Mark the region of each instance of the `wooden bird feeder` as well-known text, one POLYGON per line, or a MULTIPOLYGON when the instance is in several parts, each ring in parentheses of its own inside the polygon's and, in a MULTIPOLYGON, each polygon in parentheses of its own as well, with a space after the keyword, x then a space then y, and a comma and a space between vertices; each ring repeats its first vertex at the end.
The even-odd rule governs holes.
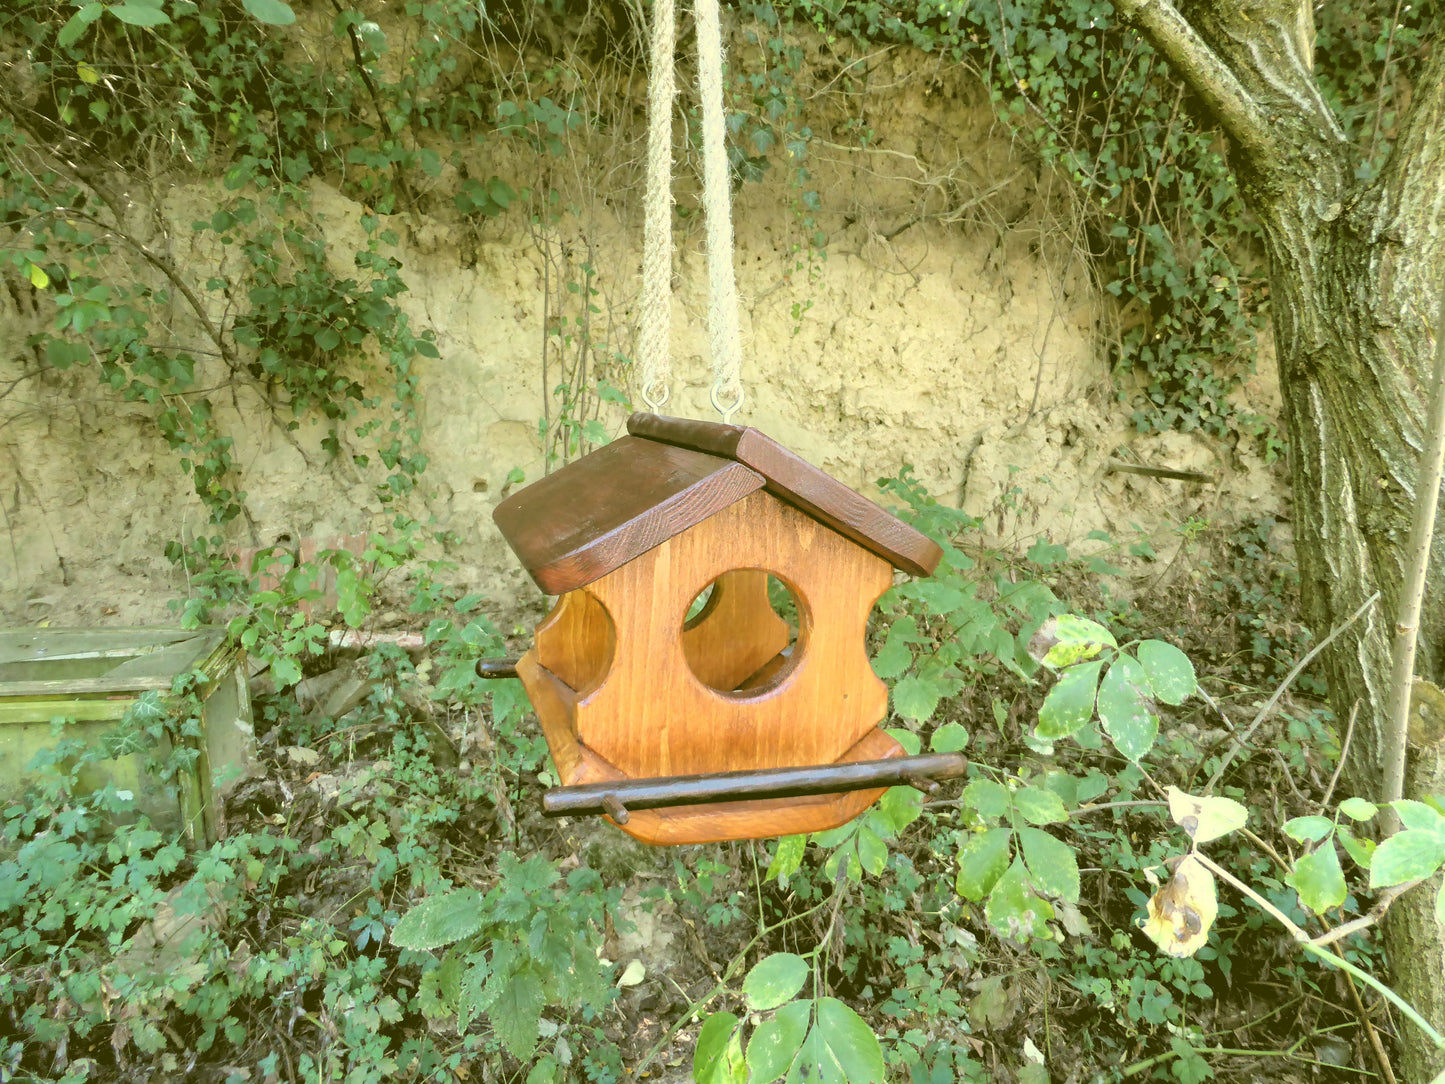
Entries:
POLYGON ((497 525, 539 587, 559 599, 515 668, 539 717, 563 785, 546 796, 549 812, 604 811, 633 836, 647 843, 705 842, 817 831, 843 824, 875 802, 888 784, 961 771, 963 765, 910 757, 876 725, 887 712, 887 689, 871 670, 865 646, 866 620, 897 569, 927 576, 942 554, 932 541, 752 428, 634 414, 623 437, 504 500, 494 511, 497 525), (769 603, 770 576, 787 588, 796 608, 796 631, 769 603))

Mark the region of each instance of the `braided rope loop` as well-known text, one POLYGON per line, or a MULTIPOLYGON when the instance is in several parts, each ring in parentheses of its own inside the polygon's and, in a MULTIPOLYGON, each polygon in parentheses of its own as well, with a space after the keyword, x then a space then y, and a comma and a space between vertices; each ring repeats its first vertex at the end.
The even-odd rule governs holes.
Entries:
POLYGON ((669 399, 670 373, 672 108, 675 94, 675 17, 673 0, 654 0, 650 61, 651 67, 648 102, 649 126, 645 212, 642 307, 638 343, 641 396, 648 409, 655 412, 669 399))
POLYGON ((714 379, 711 399, 725 420, 742 405, 741 360, 738 302, 733 263, 733 232, 730 208, 729 178, 725 147, 726 122, 723 109, 722 78, 723 47, 721 41, 718 0, 695 0, 694 12, 697 34, 699 89, 702 107, 704 187, 709 284, 709 327, 714 379), (732 403, 725 410, 719 403, 732 403))

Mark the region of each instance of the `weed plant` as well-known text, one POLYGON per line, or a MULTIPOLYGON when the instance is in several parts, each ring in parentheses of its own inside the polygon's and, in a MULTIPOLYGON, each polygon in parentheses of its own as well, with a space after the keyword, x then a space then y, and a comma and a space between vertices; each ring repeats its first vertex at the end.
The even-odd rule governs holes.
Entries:
MULTIPOLYGON (((637 852, 536 815, 549 764, 518 686, 477 680, 473 663, 508 647, 477 598, 446 589, 417 524, 374 538, 364 555, 321 554, 342 587, 336 613, 316 613, 321 569, 302 566, 241 575, 222 563, 195 572, 188 621, 231 614, 230 632, 272 668, 258 718, 265 775, 244 785, 226 807, 227 838, 197 851, 153 828, 114 788, 83 793, 80 766, 115 749, 59 747, 35 766, 40 785, 5 813, 0 890, 0 1013, 6 1024, 0 1063, 11 1080, 265 1079, 614 1081, 691 1058, 698 1079, 748 1072, 761 1082, 812 1056, 850 1079, 965 1080, 1088 1078, 1122 1064, 1143 1078, 1194 1080, 1271 1072, 1340 1055, 1361 1065, 1363 1042, 1347 979, 1303 965, 1259 915, 1223 899, 1207 945, 1189 959, 1161 955, 1136 928, 1152 890, 1146 875, 1175 853, 1154 785, 1196 786, 1222 759, 1221 725, 1204 710, 1160 704, 1159 738, 1138 764, 1091 718, 1067 739, 1051 735, 1049 699, 1064 682, 1038 663, 1040 644, 1081 606, 1060 596, 1072 582, 1097 583, 1098 554, 1086 562, 1048 545, 1016 558, 980 547, 976 521, 931 499, 906 471, 883 486, 946 550, 938 576, 898 586, 882 601, 873 635, 874 667, 893 683, 892 732, 911 750, 968 750, 970 777, 929 796, 898 787, 857 821, 811 838, 637 852), (340 719, 303 707, 294 680, 337 665, 324 622, 365 627, 385 596, 405 600, 426 652, 380 647, 356 661, 371 691, 340 719), (639 913, 666 925, 683 950, 667 961, 613 958, 619 935, 639 913)), ((1261 837, 1281 854, 1294 846, 1277 825, 1308 811, 1328 780, 1334 746, 1310 715, 1292 720, 1226 776, 1225 794, 1270 796, 1261 837)), ((1244 841, 1214 856, 1305 925, 1292 874, 1244 841)), ((147 701, 118 741, 154 742, 179 723, 147 701)), ((1355 939, 1349 958, 1378 966, 1369 941, 1355 939)))

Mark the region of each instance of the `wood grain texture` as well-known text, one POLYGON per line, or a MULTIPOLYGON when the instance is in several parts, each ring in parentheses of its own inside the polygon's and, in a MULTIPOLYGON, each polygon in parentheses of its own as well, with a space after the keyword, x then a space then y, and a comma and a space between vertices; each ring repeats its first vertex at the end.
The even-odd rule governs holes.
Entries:
MULTIPOLYGON (((756 491, 563 599, 538 631, 538 644, 516 667, 540 718, 563 784, 807 765, 901 755, 898 744, 875 728, 887 709, 887 690, 872 672, 865 650, 866 623, 874 603, 893 581, 890 563, 766 492, 756 491), (712 617, 731 614, 743 622, 742 647, 717 679, 724 687, 762 658, 764 671, 788 638, 788 629, 767 604, 766 576, 769 571, 787 583, 798 604, 798 640, 774 677, 755 689, 727 693, 705 684, 690 662, 684 639, 709 627, 707 609, 686 630, 687 609, 700 590, 721 578, 712 617), (590 691, 574 689, 557 675, 560 670, 589 685, 606 672, 590 691)), ((624 830, 646 842, 673 843, 748 838, 821 830, 855 817, 883 792, 876 789, 846 794, 637 811, 624 830)), ((706 642, 724 655, 731 651, 720 622, 706 642)))
POLYGON ((969 762, 961 753, 932 753, 912 756, 791 768, 738 771, 656 779, 618 780, 582 785, 552 787, 545 793, 542 804, 545 817, 609 814, 616 819, 630 811, 669 808, 691 805, 810 796, 895 786, 939 787, 938 780, 965 775, 969 762))
POLYGON ((538 663, 548 669, 579 695, 586 695, 601 682, 610 667, 615 649, 614 625, 602 604, 584 589, 578 589, 561 596, 553 609, 538 627, 535 634, 534 650, 538 663))
POLYGON ((756 429, 720 423, 686 420, 636 412, 628 420, 628 431, 633 435, 718 457, 734 459, 765 476, 769 491, 913 575, 930 575, 941 560, 942 550, 931 539, 812 465, 756 429))
MULTIPOLYGON (((617 826, 641 842, 657 845, 718 842, 822 831, 842 825, 865 811, 882 796, 885 788, 836 794, 631 811, 627 824, 617 826)), ((630 778, 577 739, 570 729, 569 708, 575 706, 575 699, 558 679, 525 655, 519 666, 530 693, 534 685, 543 692, 532 699, 546 734, 563 784, 576 786, 630 778)), ((836 760, 842 763, 904 756, 904 749, 892 738, 875 727, 836 760)))
POLYGON ((729 691, 736 689, 755 675, 789 645, 790 626, 774 612, 768 598, 768 572, 750 569, 727 572, 717 578, 704 609, 692 620, 687 622, 681 634, 683 652, 695 676, 706 685, 718 690, 729 691))
POLYGON ((557 595, 582 587, 764 486, 764 477, 738 462, 687 448, 625 436, 510 496, 494 509, 494 521, 528 572, 546 593, 557 595))
POLYGON ((765 492, 756 492, 588 586, 613 618, 617 637, 613 665, 601 685, 577 705, 577 737, 632 778, 827 763, 853 745, 887 710, 887 688, 873 675, 865 649, 866 624, 874 602, 893 582, 889 563, 765 492), (689 665, 682 643, 683 618, 697 592, 722 574, 740 569, 766 570, 782 578, 797 599, 799 628, 794 660, 779 681, 749 693, 720 692, 701 681, 689 665))

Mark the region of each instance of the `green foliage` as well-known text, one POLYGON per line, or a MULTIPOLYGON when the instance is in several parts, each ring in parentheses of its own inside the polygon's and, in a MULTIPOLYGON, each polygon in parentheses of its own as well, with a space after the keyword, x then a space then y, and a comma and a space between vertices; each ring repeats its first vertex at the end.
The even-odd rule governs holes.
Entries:
POLYGON ((885 1079, 884 1056, 877 1037, 858 1013, 836 998, 795 999, 811 973, 806 958, 790 953, 775 953, 758 962, 744 980, 743 991, 754 1025, 744 1051, 742 1021, 731 1012, 715 1012, 704 1021, 694 1054, 693 1079, 701 1084, 737 1081, 741 1084, 768 1084, 777 1079, 845 1081, 849 1084, 881 1084, 885 1079))
POLYGON ((422 990, 430 994, 428 1016, 458 1016, 458 1029, 464 1032, 474 1019, 486 1018, 504 1048, 522 1061, 531 1058, 541 1034, 541 1014, 549 1005, 576 1008, 587 1018, 599 1013, 611 998, 608 972, 590 943, 602 927, 605 898, 600 877, 590 869, 573 870, 563 885, 555 866, 540 855, 521 860, 507 853, 497 859, 497 886, 484 895, 469 887, 430 897, 406 913, 392 931, 392 941, 401 948, 422 951, 446 948, 436 967, 423 973, 422 990))
MULTIPOLYGON (((1108 0, 1024 0, 995 4, 941 5, 928 0, 899 5, 870 0, 746 4, 772 64, 739 93, 751 108, 735 127, 734 162, 746 178, 765 168, 767 152, 786 141, 789 158, 801 158, 813 133, 796 117, 799 94, 792 87, 801 58, 790 25, 810 25, 845 57, 850 43, 863 56, 881 46, 902 44, 971 69, 984 81, 1000 118, 1074 184, 1074 247, 1091 255, 1101 287, 1119 300, 1118 319, 1105 338, 1124 399, 1140 430, 1178 428, 1258 440, 1267 456, 1283 450, 1278 434, 1237 392, 1250 371, 1269 302, 1259 229, 1244 211, 1219 138, 1200 103, 1186 91, 1148 44, 1119 24, 1108 0)), ((1346 133, 1359 146, 1361 175, 1376 173, 1396 133, 1404 90, 1422 58, 1423 5, 1335 4, 1318 14, 1314 75, 1346 133)), ((854 136, 865 147, 871 133, 861 125, 854 136)))
MULTIPOLYGON (((435 712, 482 710, 498 693, 475 682, 475 659, 503 647, 474 596, 457 598, 431 579, 441 566, 420 560, 414 530, 397 543, 374 537, 363 557, 322 555, 334 571, 356 573, 340 602, 358 620, 374 607, 387 572, 406 567, 411 604, 428 624, 429 666, 422 673, 404 653, 379 651, 370 659, 374 692, 344 721, 304 716, 277 700, 260 704, 276 747, 310 746, 310 758, 346 779, 336 807, 322 806, 304 777, 292 779, 282 811, 252 818, 209 849, 192 851, 136 814, 133 797, 112 787, 86 792, 79 778, 91 761, 150 748, 153 778, 173 788, 194 767, 198 719, 188 680, 179 681, 173 704, 147 696, 102 746, 60 742, 37 760, 38 790, 4 811, 0 836, 0 1011, 16 1028, 0 1052, 0 1066, 44 1080, 52 1065, 66 1080, 111 1079, 119 1064, 154 1078, 181 1074, 187 1064, 241 1064, 264 1073, 289 1063, 311 1076, 361 1082, 391 1079, 448 1080, 465 1060, 507 1057, 535 1070, 574 1064, 603 1081, 616 1061, 595 1024, 615 993, 597 949, 617 896, 586 866, 561 876, 549 858, 490 854, 486 867, 491 889, 439 895, 457 874, 448 857, 459 824, 495 802, 503 756, 462 775, 412 704, 433 703, 435 712), (375 734, 365 763, 353 764, 358 732, 375 734), (300 1025, 290 1006, 311 1005, 300 1025)), ((233 570, 209 580, 211 605, 246 603, 238 635, 257 630, 254 646, 308 671, 316 665, 298 605, 317 600, 306 585, 314 567, 285 569, 276 590, 263 590, 233 570)), ((489 710, 499 740, 515 731, 520 711, 489 710)))
MULTIPOLYGON (((207 852, 190 852, 143 821, 119 792, 80 793, 75 766, 114 750, 57 749, 39 791, 6 811, 0 866, 0 1009, 13 1033, 0 1041, 0 1074, 166 1077, 242 1063, 259 1078, 455 1080, 474 1058, 516 1080, 620 1080, 623 1060, 604 1016, 618 994, 600 954, 618 898, 586 864, 556 865, 555 839, 518 816, 553 777, 517 682, 480 682, 473 663, 507 646, 474 597, 447 589, 423 527, 400 514, 357 555, 338 549, 308 561, 277 547, 237 570, 223 532, 170 547, 191 580, 184 623, 222 619, 283 692, 331 661, 330 630, 367 627, 381 607, 401 605, 426 642, 424 661, 390 649, 370 654, 374 691, 343 722, 278 696, 259 705, 269 747, 315 756, 351 796, 325 809, 278 755, 248 821, 207 852), (154 958, 166 908, 182 925, 176 955, 154 958), (460 758, 438 718, 484 736, 460 758)), ((417 365, 440 351, 405 314, 396 220, 445 200, 475 228, 526 204, 548 283, 542 437, 551 463, 605 442, 626 402, 627 359, 593 255, 561 244, 559 202, 446 147, 505 137, 556 160, 594 126, 582 77, 523 27, 575 43, 565 4, 486 9, 465 0, 406 5, 408 25, 338 8, 326 56, 310 57, 281 30, 295 14, 281 1, 69 3, 24 0, 0 13, 0 31, 26 43, 27 108, 0 115, 0 217, 16 232, 1 256, 8 279, 37 298, 48 325, 28 343, 45 368, 92 373, 107 392, 148 407, 217 525, 243 518, 247 497, 223 407, 242 390, 267 405, 288 438, 316 424, 329 462, 359 470, 393 505, 418 483, 417 365), (99 177, 130 175, 164 186, 199 169, 226 178, 187 242, 216 257, 211 280, 186 282, 99 177), (509 83, 471 53, 481 36, 530 45, 543 68, 509 83), (364 206, 350 231, 323 229, 307 187, 321 177, 364 206), (205 347, 180 348, 179 325, 199 327, 205 347), (455 186, 427 191, 450 168, 455 186)), ((1258 919, 1221 907, 1222 927, 1195 959, 1157 958, 1130 939, 1145 872, 1171 856, 1150 787, 1187 780, 1202 744, 1192 663, 1165 639, 1136 638, 1137 617, 1079 587, 1108 571, 1041 537, 1022 559, 982 550, 969 517, 935 502, 907 472, 881 484, 946 550, 939 576, 891 590, 875 626, 873 669, 891 684, 895 733, 909 751, 969 749, 974 762, 962 793, 892 788, 867 815, 830 832, 781 840, 749 885, 745 849, 675 856, 672 882, 651 889, 713 948, 756 918, 759 932, 737 959, 754 963, 733 994, 731 966, 708 1000, 734 998, 705 1019, 692 1062, 697 1080, 981 1080, 1027 1036, 1016 1013, 1031 980, 1079 992, 1091 1016, 1065 1021, 1079 1054, 1115 1069, 1145 1049, 1178 1080, 1212 1072, 1192 1011, 1274 950, 1258 919)), ((747 6, 762 67, 738 72, 729 155, 742 181, 786 162, 797 229, 791 275, 813 281, 826 248, 822 202, 808 170, 819 143, 800 86, 807 54, 790 22, 812 22, 829 42, 904 43, 979 69, 1005 121, 1079 185, 1080 238, 1121 307, 1110 350, 1137 424, 1272 438, 1231 392, 1248 369, 1267 291, 1258 272, 1258 243, 1198 108, 1100 0, 948 7, 801 3, 747 6)), ((1312 807, 1281 829, 1306 848, 1284 869, 1240 849, 1219 856, 1289 915, 1357 908, 1352 890, 1402 884, 1438 869, 1445 847, 1435 810, 1397 805, 1405 830, 1377 845, 1359 829, 1377 810, 1352 798, 1332 817, 1312 807)), ((1356 5, 1325 5, 1318 75, 1371 173, 1394 136, 1395 56, 1407 72, 1421 52, 1418 9, 1371 21, 1356 5)), ((1242 528, 1206 583, 1247 638, 1256 682, 1297 653, 1270 522, 1242 528)), ((156 778, 180 777, 195 719, 150 713, 124 739, 172 748, 156 778)), ((1290 766, 1313 765, 1330 738, 1315 714, 1286 728, 1276 744, 1290 766)), ((828 133, 864 146, 872 138, 860 114, 828 133)), ((1030 1055, 1005 1070, 1034 1081, 1053 1070, 1030 1055)), ((632 44, 602 31, 600 52, 627 56, 632 44)), ((1191 846, 1220 836, 1198 818, 1191 846)))
MULTIPOLYGON (((76 5, 26 0, 0 14, 0 35, 31 43, 24 66, 27 106, 0 117, 0 219, 25 226, 0 259, 34 289, 49 325, 27 341, 37 358, 54 370, 86 368, 122 399, 146 403, 215 524, 226 524, 244 512, 246 496, 233 440, 224 430, 219 406, 245 388, 259 395, 285 429, 324 424, 323 451, 370 479, 384 503, 410 492, 427 462, 418 449, 416 361, 440 356, 431 329, 414 329, 398 301, 407 289, 393 251, 399 238, 383 216, 417 211, 421 181, 441 174, 437 135, 456 141, 494 130, 530 138, 534 128, 569 133, 589 121, 574 108, 454 77, 480 19, 475 6, 454 0, 410 6, 417 33, 399 52, 378 24, 355 8, 337 8, 334 55, 315 60, 288 45, 293 12, 282 0, 246 0, 243 10, 216 2, 142 0, 76 5), (100 177, 125 175, 160 192, 197 167, 225 179, 188 245, 215 258, 211 277, 190 282, 159 244, 133 233, 130 201, 100 177), (328 220, 329 246, 311 206, 310 179, 335 178, 361 204, 355 252, 337 251, 339 222, 328 220), (197 328, 205 349, 178 346, 177 320, 197 328)), ((511 183, 494 176, 484 183, 466 180, 457 194, 463 211, 486 217, 504 213, 518 196, 511 183)))

